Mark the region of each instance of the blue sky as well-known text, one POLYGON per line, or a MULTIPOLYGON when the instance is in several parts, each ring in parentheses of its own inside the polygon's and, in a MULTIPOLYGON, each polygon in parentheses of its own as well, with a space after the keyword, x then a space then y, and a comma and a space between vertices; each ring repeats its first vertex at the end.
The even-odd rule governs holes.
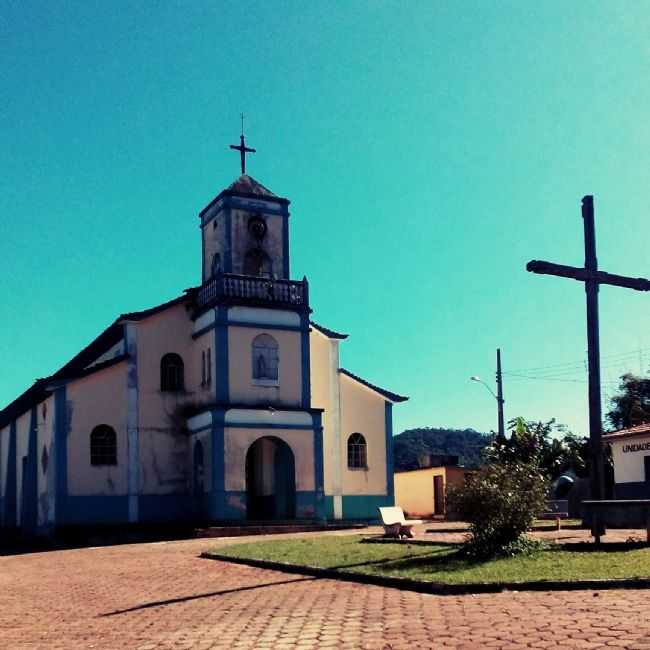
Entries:
MULTIPOLYGON (((645 2, 457 2, 56 2, 8 2, 0 12, 0 139, 0 290, 3 301, 0 328, 0 405, 6 404, 39 377, 55 371, 119 314, 159 303, 200 282, 199 210, 238 175, 238 156, 227 147, 238 140, 240 111, 247 113, 247 142, 258 149, 249 162, 250 174, 291 202, 292 276, 310 278, 315 320, 352 335, 342 348, 342 365, 412 399, 395 409, 395 431, 414 426, 496 427, 495 401, 470 375, 493 379, 495 347, 502 347, 504 370, 535 378, 505 377, 506 417, 557 418, 579 433, 587 431, 584 288, 576 282, 525 273, 528 259, 547 259, 568 264, 583 264, 581 196, 595 194, 599 264, 607 271, 648 277, 650 149, 650 6, 645 2)), ((601 291, 601 341, 604 389, 610 395, 620 372, 646 370, 650 362, 650 295, 605 286, 601 291)))

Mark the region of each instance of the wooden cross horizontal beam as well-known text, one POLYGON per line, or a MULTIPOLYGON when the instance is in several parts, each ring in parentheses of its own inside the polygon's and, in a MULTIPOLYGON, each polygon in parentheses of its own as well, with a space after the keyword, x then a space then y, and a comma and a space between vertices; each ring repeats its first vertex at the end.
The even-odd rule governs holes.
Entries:
POLYGON ((531 272, 539 274, 545 274, 569 278, 584 282, 589 281, 595 281, 599 284, 604 284, 623 287, 633 289, 639 291, 650 291, 650 280, 642 278, 633 278, 612 274, 602 271, 594 271, 583 268, 579 268, 545 261, 533 260, 527 263, 526 269, 531 272))

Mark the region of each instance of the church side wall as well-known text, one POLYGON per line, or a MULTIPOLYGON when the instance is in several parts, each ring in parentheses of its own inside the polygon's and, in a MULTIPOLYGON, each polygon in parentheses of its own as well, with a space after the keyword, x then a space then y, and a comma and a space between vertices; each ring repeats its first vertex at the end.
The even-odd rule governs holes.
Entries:
POLYGON ((302 361, 300 332, 275 329, 265 329, 263 325, 259 327, 239 327, 231 325, 228 330, 229 350, 229 390, 231 403, 264 404, 275 404, 300 407, 302 398, 302 361), (277 386, 257 386, 253 379, 252 343, 254 338, 261 333, 268 333, 277 341, 279 348, 279 381, 277 386))
POLYGON ((208 334, 192 340, 192 322, 183 303, 137 323, 138 412, 139 460, 140 465, 139 484, 139 520, 144 522, 187 518, 191 516, 191 505, 189 492, 190 472, 189 440, 186 430, 184 409, 188 404, 196 405, 209 401, 213 394, 209 386, 201 386, 201 350, 210 347, 212 357, 214 353, 213 337, 208 334), (160 362, 166 353, 176 353, 182 358, 184 366, 184 390, 176 392, 161 391, 160 362))
POLYGON ((67 452, 67 492, 63 522, 68 525, 81 524, 107 524, 127 521, 127 509, 126 505, 128 453, 127 428, 127 363, 121 363, 94 374, 70 382, 66 387, 68 427, 67 452), (90 436, 93 429, 102 424, 112 427, 116 433, 117 447, 117 466, 92 466, 90 455, 90 436))
POLYGON ((379 395, 345 375, 340 374, 342 454, 343 517, 348 519, 365 518, 377 518, 377 506, 393 505, 394 499, 387 488, 387 471, 386 426, 387 418, 386 401, 379 395), (350 435, 356 432, 361 433, 365 438, 367 445, 367 469, 349 469, 347 461, 347 441, 350 435))

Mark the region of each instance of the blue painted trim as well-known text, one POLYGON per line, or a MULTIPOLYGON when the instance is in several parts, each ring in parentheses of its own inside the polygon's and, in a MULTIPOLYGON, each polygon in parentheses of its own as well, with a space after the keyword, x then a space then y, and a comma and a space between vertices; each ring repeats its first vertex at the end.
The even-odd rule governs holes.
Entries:
MULTIPOLYGON (((129 500, 128 495, 111 496, 107 495, 97 495, 93 496, 65 496, 65 525, 108 525, 129 523, 129 500)), ((58 516, 58 504, 57 506, 57 518, 58 516)))
POLYGON ((325 518, 326 514, 324 498, 324 463, 323 440, 322 413, 313 413, 312 416, 314 431, 314 470, 315 492, 315 502, 316 516, 321 519, 325 518))
POLYGON ((222 519, 227 520, 245 520, 247 517, 247 491, 224 491, 224 500, 223 515, 222 519))
POLYGON ((388 495, 342 495, 342 509, 343 519, 369 519, 374 520, 378 519, 377 507, 394 506, 394 499, 388 495))
POLYGON ((310 364, 309 328, 309 318, 308 314, 301 314, 301 322, 302 328, 301 337, 301 361, 302 383, 302 408, 310 408, 311 404, 310 364))
POLYGON ((30 413, 30 422, 28 436, 28 447, 23 468, 21 496, 21 528, 28 533, 34 533, 37 527, 38 513, 38 506, 37 502, 38 494, 38 474, 37 451, 37 406, 32 406, 30 413))
POLYGON ((335 516, 334 515, 334 500, 333 496, 329 495, 324 495, 324 505, 325 515, 327 520, 333 520, 335 516))
POLYGON ((225 465, 224 456, 225 452, 224 427, 225 411, 221 410, 214 410, 212 413, 213 422, 211 440, 212 482, 212 487, 211 506, 209 510, 209 514, 210 518, 219 520, 225 518, 226 495, 225 492, 225 465))
POLYGON ((387 495, 394 500, 394 470, 393 447, 393 426, 392 411, 393 405, 390 401, 385 401, 385 431, 386 453, 386 483, 387 495))
POLYGON ((232 256, 232 219, 231 210, 228 206, 225 210, 225 239, 224 262, 224 273, 233 273, 232 256))
MULTIPOLYGON (((224 491, 224 505, 223 516, 218 518, 221 520, 245 520, 247 516, 247 495, 246 491, 224 491)), ((296 491, 296 518, 301 519, 321 519, 324 517, 318 514, 317 501, 317 496, 315 491, 296 491)), ((323 504, 326 499, 322 499, 323 504)))
POLYGON ((319 495, 318 491, 296 491, 296 518, 301 519, 317 519, 321 520, 325 519, 325 503, 323 495, 319 495))
POLYGON ((247 199, 239 197, 229 196, 224 198, 224 207, 243 210, 263 215, 282 215, 286 213, 288 209, 286 205, 281 204, 277 202, 271 197, 265 198, 260 197, 259 201, 263 201, 267 204, 270 203, 276 205, 261 205, 254 199, 247 199))
POLYGON ((216 388, 216 401, 219 403, 228 403, 229 399, 229 348, 227 318, 227 307, 223 306, 216 307, 215 330, 215 340, 216 388))
POLYGON ((283 217, 282 233, 283 237, 283 277, 289 280, 290 276, 290 260, 289 237, 289 231, 288 214, 284 214, 283 217))
POLYGON ((17 447, 16 420, 11 422, 9 430, 8 453, 6 479, 5 489, 4 526, 9 527, 16 527, 17 523, 17 470, 16 465, 17 447))
POLYGON ((139 495, 139 505, 138 509, 140 522, 190 521, 193 516, 192 501, 192 496, 188 494, 153 494, 151 495, 139 495))
POLYGON ((304 325, 297 326, 276 324, 256 323, 252 323, 240 321, 229 321, 223 325, 232 326, 274 330, 306 332, 304 325))
POLYGON ((64 525, 67 521, 66 505, 67 489, 67 442, 68 430, 66 385, 56 387, 54 394, 54 455, 55 477, 55 521, 57 526, 64 525))
POLYGON ((288 424, 270 423, 249 423, 241 422, 231 423, 229 422, 224 424, 226 428, 243 428, 266 429, 275 429, 298 430, 308 430, 310 431, 314 429, 313 425, 288 424))

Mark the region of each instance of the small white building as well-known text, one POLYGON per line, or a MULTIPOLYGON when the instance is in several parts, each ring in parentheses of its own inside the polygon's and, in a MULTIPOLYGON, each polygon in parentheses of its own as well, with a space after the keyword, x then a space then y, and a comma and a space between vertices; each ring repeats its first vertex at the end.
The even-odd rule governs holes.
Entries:
POLYGON ((603 441, 609 444, 611 448, 614 467, 614 493, 616 499, 635 499, 650 498, 650 423, 646 423, 608 434, 603 436, 603 441))

